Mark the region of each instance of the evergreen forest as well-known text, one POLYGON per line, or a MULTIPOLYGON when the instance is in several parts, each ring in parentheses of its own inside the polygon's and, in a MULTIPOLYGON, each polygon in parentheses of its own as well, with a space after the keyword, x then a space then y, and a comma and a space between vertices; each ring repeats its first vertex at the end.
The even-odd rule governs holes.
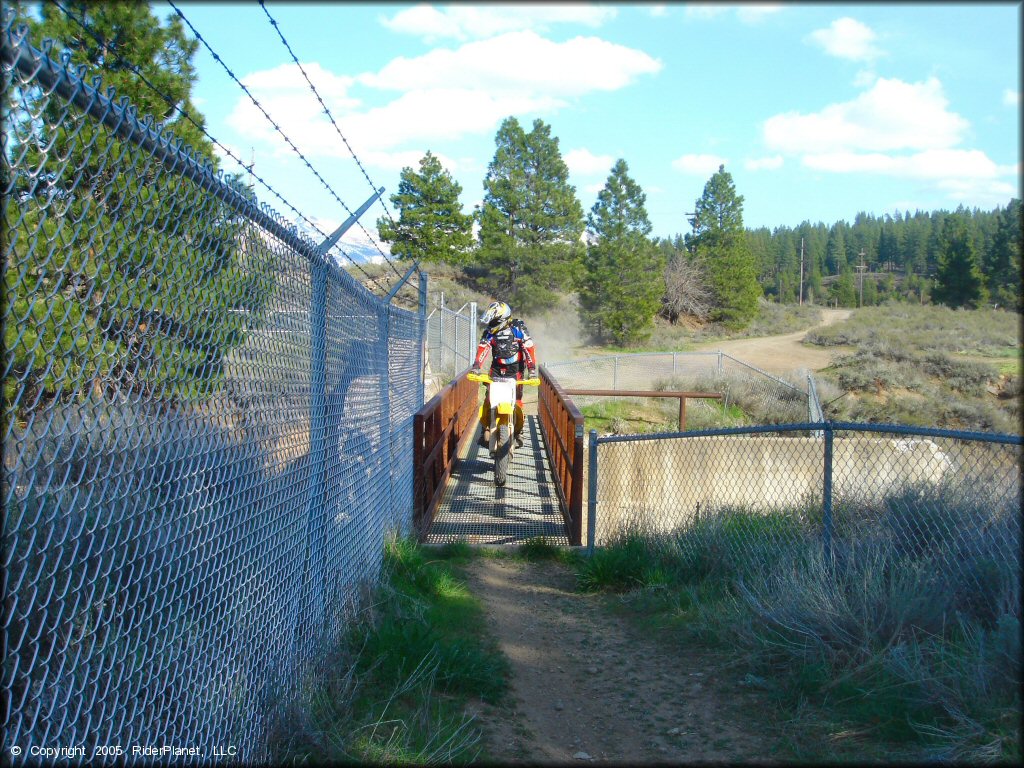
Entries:
POLYGON ((494 155, 483 181, 484 201, 472 214, 463 214, 458 198, 463 190, 429 151, 418 170, 404 168, 399 192, 390 198, 400 217, 396 227, 383 218, 378 223, 382 237, 401 259, 458 266, 479 291, 509 302, 518 312, 533 313, 551 305, 559 294, 577 293, 582 324, 597 343, 634 344, 650 337, 657 316, 672 324, 685 319, 741 330, 757 316, 760 301, 854 308, 892 301, 1020 311, 1021 200, 988 211, 973 209, 895 212, 879 216, 860 211, 852 221, 749 228, 743 222, 744 197, 723 165, 709 178, 691 213, 679 215, 690 230, 667 238, 651 237, 644 190, 630 174, 626 158, 617 159, 591 211, 584 213, 551 126, 537 119, 528 132, 512 115, 497 130, 494 155))

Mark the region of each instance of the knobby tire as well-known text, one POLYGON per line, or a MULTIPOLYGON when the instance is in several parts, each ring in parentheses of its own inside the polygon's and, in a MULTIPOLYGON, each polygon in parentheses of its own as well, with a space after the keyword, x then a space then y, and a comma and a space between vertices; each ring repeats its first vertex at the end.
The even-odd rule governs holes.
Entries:
POLYGON ((511 454, 511 430, 509 424, 502 424, 498 426, 497 444, 495 448, 494 467, 495 485, 502 486, 506 483, 507 475, 511 454))

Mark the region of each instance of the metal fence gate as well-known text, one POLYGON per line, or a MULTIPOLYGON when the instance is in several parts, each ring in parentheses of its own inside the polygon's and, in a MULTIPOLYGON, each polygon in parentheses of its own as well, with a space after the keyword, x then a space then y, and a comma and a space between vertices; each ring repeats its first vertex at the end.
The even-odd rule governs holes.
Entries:
POLYGON ((423 315, 401 310, 373 296, 290 224, 203 164, 190 150, 126 104, 82 81, 83 72, 51 60, 5 20, 2 31, 4 328, 3 396, 4 610, 4 754, 73 746, 88 761, 155 757, 130 751, 130 745, 164 745, 189 751, 172 757, 206 763, 220 753, 242 760, 266 759, 265 740, 274 720, 324 662, 323 650, 345 630, 347 607, 360 582, 378 577, 386 532, 408 529, 412 504, 411 417, 422 401, 423 315), (95 750, 115 745, 127 750, 124 756, 95 750))

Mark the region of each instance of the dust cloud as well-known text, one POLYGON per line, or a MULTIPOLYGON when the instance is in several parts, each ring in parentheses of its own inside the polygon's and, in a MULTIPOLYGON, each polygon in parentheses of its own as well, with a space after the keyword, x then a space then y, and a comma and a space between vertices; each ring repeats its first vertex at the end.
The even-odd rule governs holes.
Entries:
POLYGON ((585 334, 580 322, 576 296, 562 297, 557 306, 543 312, 526 315, 521 315, 536 346, 538 358, 541 364, 551 363, 578 358, 578 348, 583 347, 586 341, 585 334))

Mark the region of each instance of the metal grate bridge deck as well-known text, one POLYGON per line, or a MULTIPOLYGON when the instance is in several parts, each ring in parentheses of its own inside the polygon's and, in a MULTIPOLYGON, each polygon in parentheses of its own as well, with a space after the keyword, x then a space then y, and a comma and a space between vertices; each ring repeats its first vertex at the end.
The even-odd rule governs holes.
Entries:
POLYGON ((480 446, 478 441, 480 430, 478 425, 472 439, 456 463, 426 539, 427 544, 441 544, 462 540, 475 544, 518 544, 530 538, 543 536, 553 545, 568 546, 569 542, 554 480, 549 468, 548 460, 537 417, 527 415, 522 434, 524 445, 514 452, 505 487, 494 485, 492 462, 485 447, 480 446))

